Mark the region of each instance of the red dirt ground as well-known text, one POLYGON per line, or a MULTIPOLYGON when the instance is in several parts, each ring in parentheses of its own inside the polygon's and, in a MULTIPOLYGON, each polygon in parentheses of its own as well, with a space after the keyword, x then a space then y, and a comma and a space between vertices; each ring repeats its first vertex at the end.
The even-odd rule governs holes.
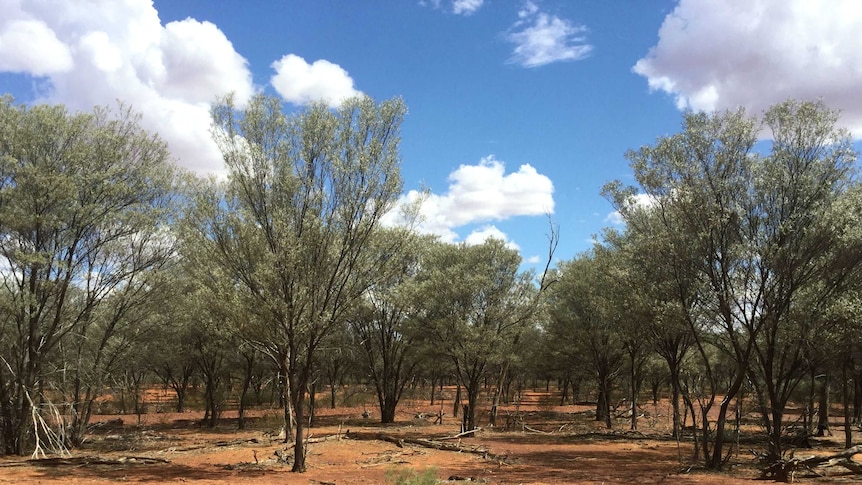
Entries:
MULTIPOLYGON (((96 416, 92 422, 99 424, 82 449, 74 450, 70 459, 29 460, 19 457, 0 458, 0 484, 12 483, 57 484, 71 485, 124 482, 160 484, 191 482, 204 484, 225 483, 262 484, 386 484, 386 471, 402 469, 424 470, 432 466, 440 481, 455 477, 488 484, 650 483, 711 484, 748 483, 759 474, 747 449, 734 460, 736 466, 721 474, 702 471, 688 462, 693 447, 689 441, 679 444, 667 438, 667 408, 647 406, 653 416, 639 420, 642 433, 608 432, 589 418, 589 406, 521 406, 528 429, 481 431, 474 437, 462 439, 460 445, 482 447, 497 455, 505 455, 506 462, 485 459, 475 454, 433 450, 407 444, 402 447, 384 441, 332 440, 310 444, 305 474, 290 473, 290 466, 279 463, 273 453, 286 447, 273 435, 279 426, 277 409, 254 412, 247 430, 238 430, 228 414, 216 430, 199 426, 200 413, 156 413, 144 415, 140 427, 135 416, 122 416, 123 425, 116 423, 117 416, 96 416)), ((418 412, 433 414, 439 407, 406 402, 398 414, 396 424, 383 426, 362 417, 364 407, 347 407, 317 410, 318 425, 310 431, 313 437, 332 435, 348 430, 382 432, 393 436, 419 438, 450 436, 458 432, 458 420, 449 417, 443 425, 432 425, 433 419, 417 417, 418 412)), ((798 478, 797 483, 831 483, 841 478, 798 478)), ((616 422, 617 431, 627 429, 626 420, 616 422)), ((804 454, 828 453, 837 449, 833 447, 804 454)), ((471 483, 454 479, 444 483, 471 483)), ((506 408, 500 420, 505 421, 506 408)))

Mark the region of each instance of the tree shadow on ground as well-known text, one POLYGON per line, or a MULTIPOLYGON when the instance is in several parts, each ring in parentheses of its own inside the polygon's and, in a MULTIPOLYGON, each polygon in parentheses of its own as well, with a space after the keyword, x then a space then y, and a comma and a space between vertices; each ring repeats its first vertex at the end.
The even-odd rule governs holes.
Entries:
POLYGON ((59 465, 53 464, 49 466, 40 465, 38 460, 34 460, 32 464, 36 476, 48 480, 55 480, 67 476, 72 473, 79 478, 108 480, 114 481, 153 482, 162 483, 166 481, 183 480, 187 481, 198 480, 210 480, 231 482, 235 472, 214 467, 210 470, 197 467, 171 463, 143 464, 133 464, 129 463, 120 465, 112 464, 107 465, 99 464, 90 465, 82 464, 59 465))

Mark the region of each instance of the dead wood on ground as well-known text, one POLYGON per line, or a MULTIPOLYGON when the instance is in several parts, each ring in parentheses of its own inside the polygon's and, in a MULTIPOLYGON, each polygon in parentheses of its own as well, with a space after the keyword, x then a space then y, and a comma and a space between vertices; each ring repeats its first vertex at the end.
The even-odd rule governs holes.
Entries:
POLYGON ((169 460, 160 458, 137 456, 126 456, 113 459, 96 456, 83 456, 79 457, 53 457, 33 459, 2 463, 0 467, 30 466, 49 467, 77 466, 79 467, 99 465, 109 465, 113 466, 126 465, 133 465, 166 464, 171 462, 169 460))
MULTIPOLYGON (((792 482, 797 472, 804 470, 816 476, 824 476, 817 468, 843 467, 855 475, 862 475, 862 464, 853 460, 853 456, 862 452, 862 445, 857 445, 837 453, 826 456, 813 456, 805 458, 792 457, 775 461, 762 470, 761 477, 783 482, 792 482)), ((759 458, 764 459, 763 455, 755 453, 759 458)))
POLYGON ((508 459, 508 455, 499 455, 491 452, 486 448, 480 445, 472 446, 464 446, 459 443, 449 443, 434 439, 398 437, 382 433, 366 432, 352 432, 348 431, 343 437, 349 439, 371 441, 383 441, 392 443, 402 448, 406 445, 411 445, 444 451, 449 451, 475 454, 487 459, 493 460, 504 464, 508 459))

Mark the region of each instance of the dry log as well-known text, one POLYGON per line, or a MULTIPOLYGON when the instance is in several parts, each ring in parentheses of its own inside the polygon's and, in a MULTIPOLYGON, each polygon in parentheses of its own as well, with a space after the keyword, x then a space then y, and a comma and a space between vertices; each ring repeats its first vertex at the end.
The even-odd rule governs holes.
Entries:
MULTIPOLYGON (((333 440, 339 440, 345 437, 345 434, 337 433, 337 434, 318 436, 320 437, 309 437, 304 440, 304 443, 309 444, 318 443, 333 440)), ((284 446, 281 451, 286 451, 290 450, 295 447, 295 443, 289 443, 284 446)), ((276 453, 279 451, 277 449, 276 453)))
POLYGON ((464 453, 469 453, 479 455, 484 458, 489 459, 503 463, 509 458, 505 455, 497 455, 480 446, 467 447, 459 445, 436 440, 417 438, 400 438, 382 433, 364 432, 348 432, 343 436, 347 439, 390 442, 401 448, 406 444, 444 451, 450 451, 464 453))
POLYGON ((837 459, 847 459, 852 461, 852 457, 856 454, 862 453, 862 445, 857 445, 832 455, 820 457, 811 457, 798 461, 805 466, 818 466, 837 459))
POLYGON ((845 468, 854 474, 858 475, 862 474, 862 464, 854 461, 852 457, 857 454, 862 453, 862 445, 857 445, 852 447, 831 455, 825 456, 814 456, 806 458, 797 458, 783 459, 769 464, 766 468, 762 470, 761 478, 771 478, 777 481, 792 482, 796 473, 801 469, 805 469, 819 476, 821 475, 813 470, 817 467, 827 467, 840 466, 845 468))
POLYGON ((82 456, 80 457, 54 457, 24 460, 13 462, 7 462, 0 466, 22 466, 26 465, 31 466, 50 467, 73 466, 80 466, 78 467, 101 465, 111 465, 113 466, 135 464, 139 465, 148 464, 166 464, 171 462, 167 459, 150 457, 134 456, 127 456, 114 459, 95 456, 82 456))

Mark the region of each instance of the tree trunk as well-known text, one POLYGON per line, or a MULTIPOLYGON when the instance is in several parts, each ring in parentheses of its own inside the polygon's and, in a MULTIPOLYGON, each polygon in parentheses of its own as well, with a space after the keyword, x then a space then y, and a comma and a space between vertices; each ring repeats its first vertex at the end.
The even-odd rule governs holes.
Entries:
POLYGON ((313 425, 314 421, 316 405, 316 379, 308 386, 309 398, 309 416, 308 421, 310 426, 313 425))
POLYGON ((245 408, 246 400, 252 381, 254 370, 254 354, 245 354, 244 357, 246 366, 244 372, 240 396, 238 406, 238 422, 237 420, 238 429, 244 429, 245 421, 245 408))
POLYGON ((605 395, 604 391, 604 387, 600 384, 597 391, 596 412, 595 421, 604 421, 606 416, 608 413, 608 401, 605 395))
POLYGON ((306 470, 305 455, 305 442, 303 441, 304 427, 304 399, 305 395, 304 386, 297 386, 298 390, 295 397, 294 408, 296 416, 294 443, 294 462, 291 471, 297 473, 304 473, 306 470))
POLYGON ((831 430, 829 426, 829 383, 830 379, 828 374, 824 374, 821 380, 821 385, 819 389, 817 436, 824 436, 831 435, 831 430))
MULTIPOLYGON (((698 461, 700 458, 700 451, 699 436, 697 432, 697 419, 693 403, 690 396, 687 392, 683 392, 682 396, 684 403, 686 414, 691 414, 693 425, 692 423, 693 435, 694 451, 693 456, 693 460, 698 461)), ((681 421, 680 436, 677 438, 681 438, 681 432, 687 422, 687 418, 684 414, 681 421)))
MULTIPOLYGON (((719 414, 716 421, 715 438, 712 447, 712 457, 709 466, 715 470, 721 470, 724 463, 723 449, 724 451, 725 434, 726 420, 730 402, 738 392, 739 386, 733 386, 737 389, 731 389, 722 401, 719 410, 719 414)), ((705 442, 709 442, 704 434, 705 442)), ((739 379, 739 385, 741 385, 741 379, 739 379)), ((703 419, 706 421, 706 414, 703 419)), ((775 411, 780 413, 782 411, 775 411)))
POLYGON ((565 377, 562 381, 561 386, 561 391, 560 404, 558 405, 562 406, 565 405, 566 400, 568 396, 569 384, 569 379, 565 377))
POLYGON ((480 391, 480 380, 476 378, 475 382, 471 382, 465 389, 467 396, 467 404, 464 408, 465 415, 463 420, 466 424, 465 429, 461 432, 469 431, 476 428, 476 404, 478 400, 478 395, 480 391))
POLYGON ((183 387, 178 386, 174 388, 177 401, 175 409, 178 414, 184 412, 186 396, 187 394, 187 389, 184 385, 183 387))
POLYGON ((681 422, 680 401, 680 386, 678 377, 672 378, 671 387, 671 399, 673 427, 672 437, 676 438, 680 438, 682 433, 681 432, 684 423, 681 422))
POLYGON ((668 365, 671 387, 671 402, 673 417, 673 430, 672 435, 675 439, 681 437, 681 432, 685 422, 681 422, 680 398, 681 396, 682 384, 680 380, 680 362, 681 358, 675 358, 679 354, 675 352, 665 356, 665 360, 668 365))
POLYGON ((284 443, 291 443, 294 438, 294 424, 292 404, 292 398, 290 388, 290 384, 288 376, 288 365, 287 358, 282 358, 279 371, 280 375, 279 378, 281 386, 280 399, 282 404, 283 416, 284 443))
POLYGON ((630 405, 631 415, 630 430, 637 430, 637 422, 638 418, 637 413, 637 404, 639 396, 642 378, 641 373, 637 367, 636 357, 632 355, 631 362, 631 370, 630 375, 631 393, 630 397, 631 401, 630 405))
POLYGON ((852 445, 852 425, 850 413, 849 399, 848 368, 848 363, 846 360, 842 366, 842 399, 844 418, 845 448, 850 448, 852 445))
POLYGON ((387 398, 383 400, 380 408, 381 410, 381 424, 389 424, 394 423, 395 419, 397 405, 397 401, 395 399, 387 398))
POLYGON ((596 417, 596 421, 604 421, 608 430, 613 428, 612 418, 610 408, 610 386, 609 377, 606 375, 599 375, 599 386, 597 400, 596 417))
POLYGON ((783 452, 783 444, 781 439, 783 416, 783 410, 776 407, 772 411, 772 427, 769 446, 771 455, 773 459, 777 460, 781 459, 783 452))
POLYGON ((505 362, 502 367, 497 385, 493 393, 491 410, 490 411, 490 426, 495 427, 498 408, 501 390, 504 385, 508 368, 508 362, 505 362))
POLYGON ((817 394, 816 387, 816 370, 813 366, 810 371, 810 384, 807 397, 805 423, 807 433, 811 434, 814 432, 815 398, 817 394))
POLYGON ((862 423, 862 373, 854 372, 854 376, 853 381, 854 385, 853 406, 853 419, 854 423, 858 424, 862 423))

